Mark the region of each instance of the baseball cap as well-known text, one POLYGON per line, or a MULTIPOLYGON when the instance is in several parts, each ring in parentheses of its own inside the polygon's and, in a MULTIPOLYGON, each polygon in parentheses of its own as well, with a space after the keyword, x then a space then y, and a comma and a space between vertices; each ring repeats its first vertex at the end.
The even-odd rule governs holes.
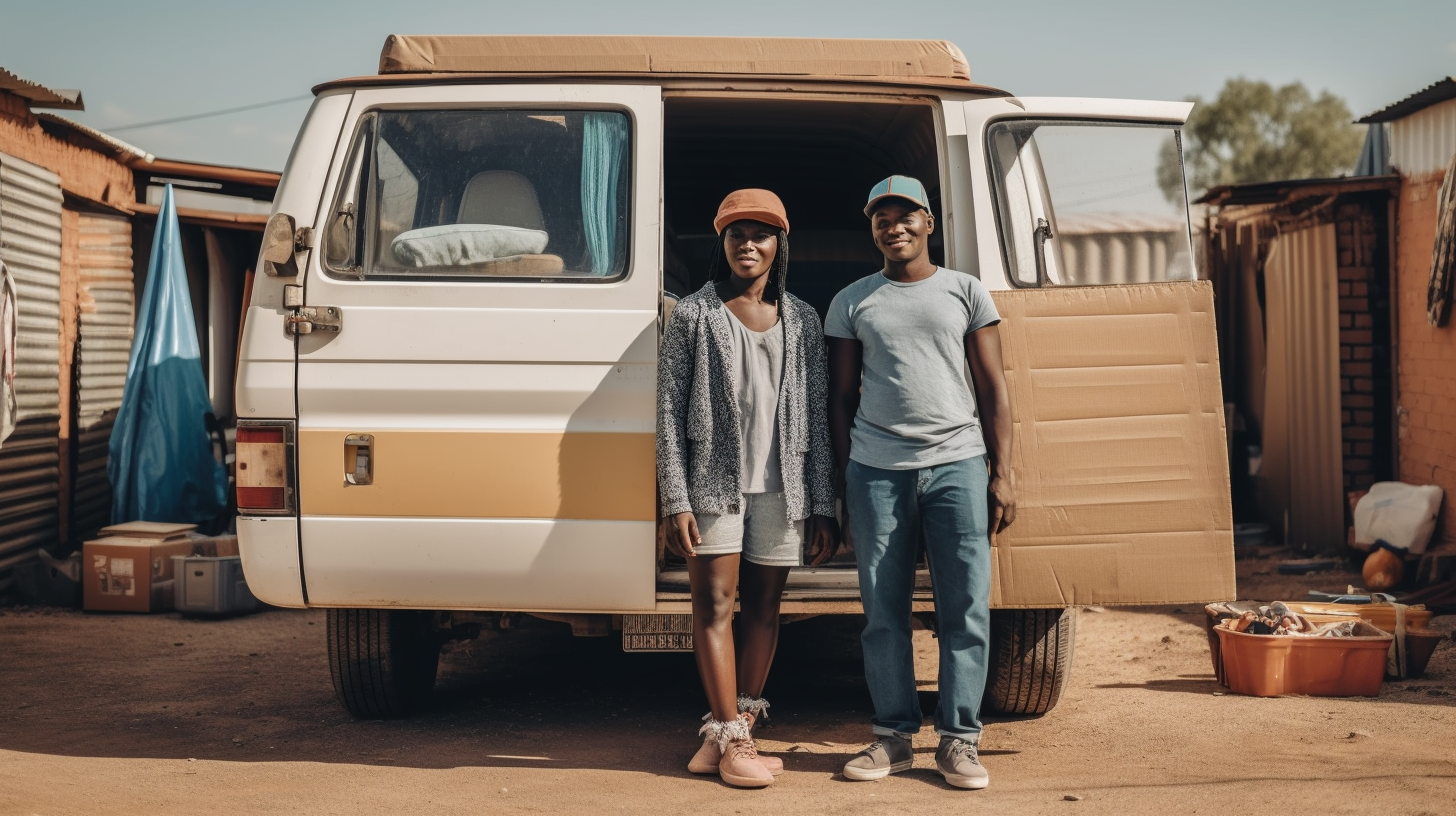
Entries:
POLYGON ((871 216, 876 205, 885 198, 903 198, 929 211, 928 196, 923 184, 916 178, 900 175, 893 175, 881 181, 872 188, 864 212, 867 217, 871 216))
POLYGON ((784 206, 778 196, 770 191, 762 189, 742 189, 730 193, 721 203, 713 222, 715 232, 721 233, 725 227, 735 221, 746 219, 758 221, 779 227, 787 233, 789 229, 789 223, 784 206))

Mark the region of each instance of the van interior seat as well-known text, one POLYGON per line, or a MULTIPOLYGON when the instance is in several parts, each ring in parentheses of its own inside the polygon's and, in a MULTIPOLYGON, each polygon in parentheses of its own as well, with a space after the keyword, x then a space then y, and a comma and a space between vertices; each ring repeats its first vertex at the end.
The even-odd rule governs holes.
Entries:
POLYGON ((493 224, 545 231, 544 218, 534 186, 524 175, 513 171, 491 170, 478 173, 470 179, 462 195, 456 223, 465 224, 493 224))

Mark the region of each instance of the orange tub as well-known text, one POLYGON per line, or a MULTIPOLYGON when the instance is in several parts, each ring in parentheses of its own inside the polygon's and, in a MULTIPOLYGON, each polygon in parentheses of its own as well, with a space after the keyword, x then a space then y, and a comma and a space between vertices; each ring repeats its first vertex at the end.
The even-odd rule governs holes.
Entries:
POLYGON ((1384 677, 1386 656, 1394 636, 1383 634, 1340 638, 1258 635, 1236 632, 1219 625, 1213 629, 1219 638, 1225 679, 1231 692, 1255 696, 1268 697, 1292 694, 1319 696, 1377 696, 1384 677))

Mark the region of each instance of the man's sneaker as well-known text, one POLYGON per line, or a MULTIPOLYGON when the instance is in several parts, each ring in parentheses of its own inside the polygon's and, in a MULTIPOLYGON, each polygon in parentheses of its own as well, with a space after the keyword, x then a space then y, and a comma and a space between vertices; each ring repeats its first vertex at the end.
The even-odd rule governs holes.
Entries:
POLYGON ((846 763, 843 769, 844 776, 848 779, 858 781, 867 781, 880 779, 892 774, 910 769, 913 765, 913 754, 911 740, 897 735, 890 735, 881 737, 846 763))
POLYGON ((970 789, 985 789, 989 783, 989 777, 987 771, 979 762, 977 745, 961 738, 942 736, 936 755, 936 766, 947 782, 956 787, 970 789))

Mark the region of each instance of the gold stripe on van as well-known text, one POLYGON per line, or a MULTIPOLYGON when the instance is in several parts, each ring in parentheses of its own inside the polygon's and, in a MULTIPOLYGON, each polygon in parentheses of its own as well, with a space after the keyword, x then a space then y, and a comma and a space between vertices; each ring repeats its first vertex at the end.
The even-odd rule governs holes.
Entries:
POLYGON ((444 431, 373 431, 362 428, 346 430, 301 430, 298 434, 301 513, 312 516, 571 519, 588 520, 653 520, 655 516, 655 441, 649 433, 444 431), (363 486, 346 482, 346 435, 372 432, 372 483, 363 486))

